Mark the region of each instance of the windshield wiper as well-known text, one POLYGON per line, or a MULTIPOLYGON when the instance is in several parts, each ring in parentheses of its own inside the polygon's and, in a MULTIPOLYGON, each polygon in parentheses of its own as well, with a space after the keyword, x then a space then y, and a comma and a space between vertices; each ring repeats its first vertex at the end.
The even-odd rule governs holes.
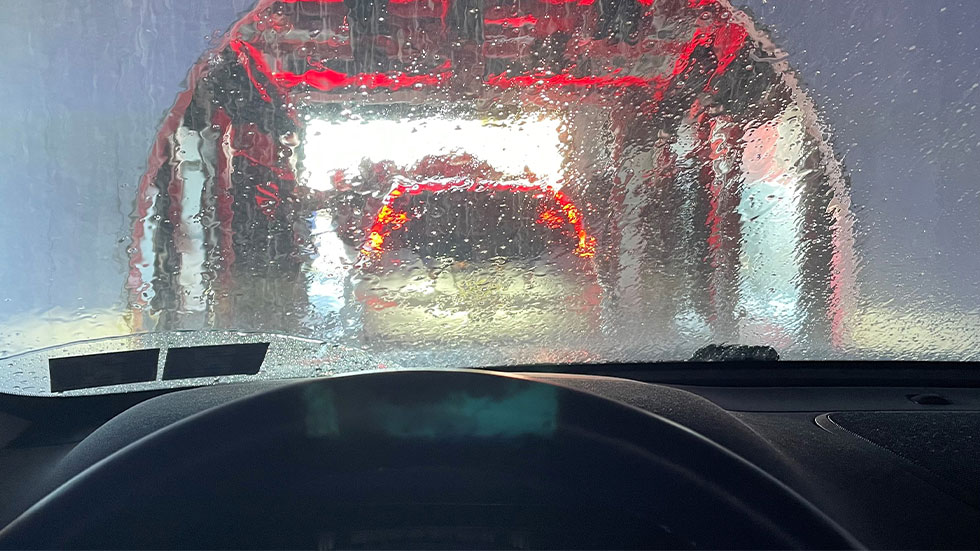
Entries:
POLYGON ((775 348, 768 346, 763 346, 711 344, 698 349, 689 360, 699 362, 752 361, 779 361, 779 355, 775 348))

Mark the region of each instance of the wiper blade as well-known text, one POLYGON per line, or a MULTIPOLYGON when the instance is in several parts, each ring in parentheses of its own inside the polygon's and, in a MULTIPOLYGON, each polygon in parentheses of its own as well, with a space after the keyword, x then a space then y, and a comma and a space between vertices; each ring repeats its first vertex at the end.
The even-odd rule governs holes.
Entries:
POLYGON ((690 361, 706 362, 745 361, 779 361, 779 355, 775 348, 767 346, 731 345, 721 344, 723 345, 712 344, 703 347, 697 350, 692 357, 690 361))

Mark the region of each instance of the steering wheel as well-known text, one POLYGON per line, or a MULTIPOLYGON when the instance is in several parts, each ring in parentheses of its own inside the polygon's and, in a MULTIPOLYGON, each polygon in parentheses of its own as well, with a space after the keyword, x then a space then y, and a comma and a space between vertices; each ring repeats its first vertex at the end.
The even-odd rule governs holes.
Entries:
POLYGON ((0 548, 91 548, 250 547, 331 548, 430 547, 502 548, 688 547, 707 548, 860 548, 852 537, 792 490, 751 464, 709 440, 666 419, 595 395, 515 376, 476 371, 391 371, 308 380, 266 390, 202 411, 141 438, 86 469, 33 506, 0 533, 0 548))

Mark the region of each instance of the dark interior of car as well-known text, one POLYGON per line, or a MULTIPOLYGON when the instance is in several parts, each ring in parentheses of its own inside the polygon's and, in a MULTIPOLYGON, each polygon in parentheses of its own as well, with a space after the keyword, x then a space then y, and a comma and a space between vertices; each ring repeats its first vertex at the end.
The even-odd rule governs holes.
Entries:
POLYGON ((295 381, 265 381, 119 394, 53 397, 0 396, 0 545, 4 548, 289 548, 348 549, 385 548, 836 548, 907 549, 976 548, 980 543, 980 380, 974 365, 930 363, 757 362, 743 361, 561 366, 562 373, 546 365, 470 371, 396 370, 295 381))

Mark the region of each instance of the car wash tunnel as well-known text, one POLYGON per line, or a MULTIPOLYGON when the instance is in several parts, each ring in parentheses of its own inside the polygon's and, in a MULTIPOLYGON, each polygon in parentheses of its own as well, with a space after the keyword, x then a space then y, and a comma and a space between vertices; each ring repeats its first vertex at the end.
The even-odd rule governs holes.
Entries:
POLYGON ((422 350, 435 343, 512 343, 524 361, 600 357, 604 339, 635 340, 636 360, 676 354, 675 347, 722 342, 771 345, 781 351, 847 344, 846 319, 855 301, 853 240, 847 182, 819 123, 819 114, 780 52, 750 18, 724 0, 261 0, 189 71, 187 86, 163 121, 137 192, 127 283, 132 329, 238 328, 298 334, 379 349, 422 350))

